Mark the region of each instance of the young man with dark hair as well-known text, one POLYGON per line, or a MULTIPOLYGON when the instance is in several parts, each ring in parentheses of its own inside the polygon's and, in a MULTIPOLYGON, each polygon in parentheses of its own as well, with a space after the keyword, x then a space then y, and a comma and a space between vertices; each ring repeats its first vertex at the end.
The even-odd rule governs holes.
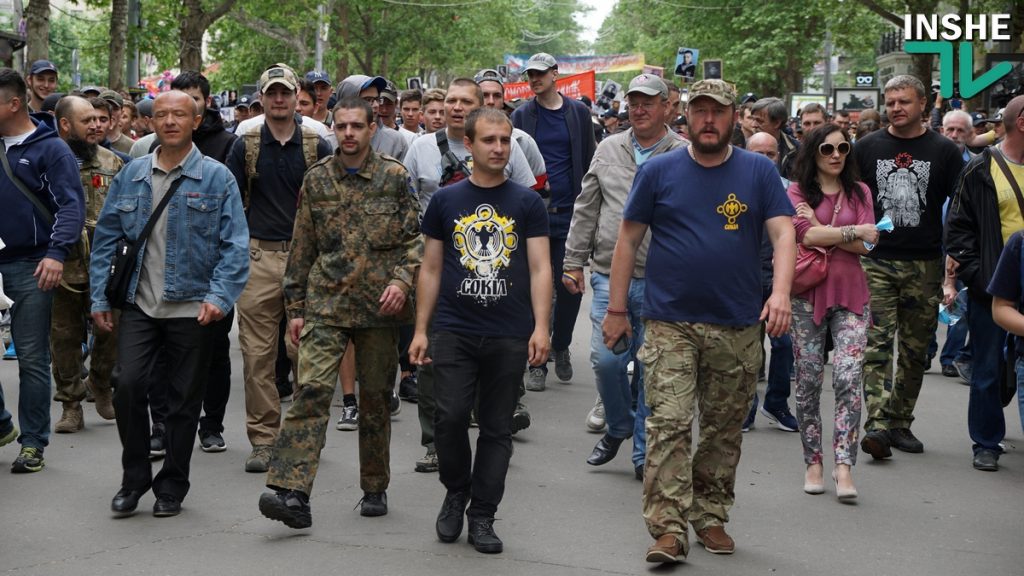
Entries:
POLYGON ((418 222, 418 204, 408 188, 409 175, 399 161, 374 152, 370 143, 376 127, 369 104, 357 98, 342 99, 335 107, 333 125, 339 145, 335 154, 314 164, 305 175, 294 228, 293 249, 288 258, 284 286, 289 322, 289 339, 298 347, 299 383, 277 440, 266 483, 273 491, 260 496, 259 507, 263 515, 297 529, 312 525, 309 501, 338 378, 338 366, 350 343, 355 343, 356 364, 360 375, 361 416, 359 430, 360 484, 365 494, 359 504, 361 516, 383 516, 388 510, 386 491, 390 480, 389 449, 391 431, 389 405, 397 367, 398 326, 413 315, 410 295, 422 252, 418 222))
POLYGON ((42 111, 42 105, 47 96, 55 92, 57 88, 58 72, 54 64, 48 60, 38 60, 32 63, 28 76, 24 79, 29 89, 30 103, 29 101, 30 110, 35 112, 42 111))
POLYGON ((404 136, 409 144, 419 135, 421 129, 420 125, 422 118, 422 101, 423 95, 420 90, 406 90, 401 93, 400 98, 400 113, 403 120, 400 133, 404 136))
POLYGON ((462 534, 465 514, 469 519, 468 541, 481 553, 500 553, 504 546, 493 530, 494 516, 502 498, 511 453, 512 411, 519 390, 523 363, 540 364, 546 360, 550 343, 548 324, 552 293, 547 217, 542 199, 533 190, 509 181, 505 169, 512 145, 512 124, 499 109, 479 108, 470 113, 465 123, 464 147, 472 154, 474 172, 467 179, 437 191, 430 200, 421 222, 426 246, 417 288, 418 306, 415 335, 409 351, 410 359, 417 365, 432 364, 436 377, 436 440, 440 479, 448 491, 435 525, 439 540, 450 544, 462 534), (474 462, 468 431, 471 410, 478 399, 476 411, 480 433, 474 462))
MULTIPOLYGON (((584 175, 589 168, 596 148, 596 142, 591 125, 590 110, 580 102, 563 96, 557 89, 558 67, 555 58, 545 53, 536 53, 527 61, 525 71, 535 96, 513 112, 512 119, 514 126, 525 131, 536 141, 546 164, 550 201, 547 209, 550 219, 552 276, 561 279, 567 237, 575 200, 580 193, 584 175)), ((571 381, 573 373, 569 350, 582 298, 582 294, 571 294, 559 280, 555 285, 556 296, 552 330, 552 349, 556 375, 563 382, 571 381)), ((536 391, 544 390, 546 385, 547 363, 539 365, 530 365, 526 389, 536 391)))
POLYGON ((44 467, 43 450, 48 444, 50 428, 50 355, 49 340, 53 291, 62 281, 65 261, 79 243, 85 215, 85 202, 74 154, 47 121, 29 116, 27 84, 17 71, 0 67, 0 154, 5 154, 16 182, 4 170, 0 170, 0 203, 4 208, 4 216, 0 220, 0 237, 6 245, 0 252, 0 270, 6 295, 15 301, 10 311, 12 336, 17 342, 19 381, 19 411, 20 437, 7 410, 0 389, 0 446, 18 440, 22 448, 11 466, 14 473, 38 472, 44 467))

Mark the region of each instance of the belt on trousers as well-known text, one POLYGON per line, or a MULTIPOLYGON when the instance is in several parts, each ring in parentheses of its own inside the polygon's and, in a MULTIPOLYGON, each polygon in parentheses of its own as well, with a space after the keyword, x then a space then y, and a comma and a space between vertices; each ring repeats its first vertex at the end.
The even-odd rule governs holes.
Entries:
POLYGON ((275 251, 286 252, 290 251, 290 241, 274 241, 262 240, 253 238, 250 242, 251 245, 265 251, 275 251))

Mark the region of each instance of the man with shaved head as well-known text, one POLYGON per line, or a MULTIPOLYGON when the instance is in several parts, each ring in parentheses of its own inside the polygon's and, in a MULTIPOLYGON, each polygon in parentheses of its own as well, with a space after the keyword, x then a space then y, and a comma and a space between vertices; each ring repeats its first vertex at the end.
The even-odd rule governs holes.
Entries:
POLYGON ((224 165, 201 154, 191 137, 202 121, 198 105, 188 93, 174 90, 159 95, 154 102, 153 122, 160 145, 152 153, 130 163, 114 179, 96 225, 90 268, 92 315, 97 330, 110 332, 113 328, 111 305, 106 294, 110 265, 120 238, 139 248, 119 321, 114 403, 122 449, 122 484, 110 506, 115 517, 132 515, 142 495, 152 488, 156 498, 152 513, 157 517, 176 516, 189 489, 189 467, 209 366, 214 326, 234 305, 246 283, 249 269, 248 231, 236 180, 224 165), (166 454, 161 471, 154 477, 149 460, 148 395, 151 383, 164 386, 169 409, 166 420, 166 454), (155 363, 161 355, 168 371, 158 384, 149 378, 155 363), (151 218, 154 224, 147 238, 139 238, 151 218))
MULTIPOLYGON (((88 283, 88 252, 80 250, 65 260, 63 283, 54 290, 50 338, 53 376, 55 384, 54 401, 63 403, 63 415, 54 427, 56 433, 75 433, 84 427, 82 403, 86 395, 86 382, 82 377, 82 341, 90 311, 88 283)), ((104 204, 109 186, 124 164, 114 153, 99 145, 101 135, 97 110, 87 99, 67 95, 56 104, 55 113, 60 137, 68 144, 78 161, 80 178, 86 201, 85 229, 89 237, 93 237, 99 213, 104 204)), ((105 420, 114 420, 110 379, 116 352, 116 339, 109 333, 97 332, 91 357, 87 383, 94 393, 96 412, 105 420)))

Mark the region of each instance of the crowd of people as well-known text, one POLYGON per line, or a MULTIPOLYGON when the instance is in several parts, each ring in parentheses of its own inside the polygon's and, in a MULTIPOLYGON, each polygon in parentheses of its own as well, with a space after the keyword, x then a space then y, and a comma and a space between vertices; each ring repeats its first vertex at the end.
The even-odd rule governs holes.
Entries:
POLYGON ((970 384, 968 423, 974 469, 996 471, 1005 433, 1003 407, 1017 385, 1012 369, 1024 362, 1024 319, 1022 240, 1024 215, 1024 95, 1013 99, 992 118, 930 103, 925 85, 914 76, 895 76, 884 85, 885 116, 865 110, 854 125, 848 112, 808 104, 794 120, 781 98, 739 94, 721 79, 698 80, 684 90, 652 74, 637 75, 607 113, 557 91, 558 61, 539 52, 523 68, 534 97, 511 103, 504 98, 505 78, 489 68, 440 88, 401 91, 383 76, 351 75, 334 84, 326 73, 273 64, 260 75, 257 92, 217 105, 204 75, 186 70, 152 100, 92 86, 57 94, 58 69, 43 59, 25 74, 0 68, 0 199, 8 212, 0 224, 0 307, 10 308, 11 355, 19 361, 18 427, 0 395, 0 445, 20 443, 12 473, 41 472, 51 429, 50 401, 62 403, 54 433, 82 431, 89 401, 101 419, 115 420, 122 446, 122 481, 110 505, 115 517, 130 516, 151 490, 154 516, 178 516, 189 489, 189 465, 197 437, 202 451, 222 453, 231 375, 230 330, 237 319, 249 453, 244 470, 267 475, 260 513, 297 530, 313 525, 310 499, 339 381, 343 406, 338 430, 358 430, 362 516, 387 515, 392 415, 415 402, 425 453, 414 469, 438 474, 446 492, 434 529, 443 543, 466 539, 483 554, 504 550, 492 524, 503 497, 514 436, 532 425, 526 398, 547 388, 549 363, 562 383, 576 376, 570 350, 585 290, 592 290, 590 358, 598 395, 585 417, 586 430, 602 434, 585 462, 606 465, 631 438, 634 473, 643 483, 642 514, 654 542, 644 556, 651 563, 678 563, 689 553, 688 529, 711 554, 732 554, 736 544, 726 530, 744 434, 758 415, 801 438, 807 494, 824 494, 829 466, 836 498, 847 503, 859 497, 852 473, 860 450, 877 460, 925 450, 911 428, 924 374, 933 362, 939 306, 967 299, 939 357, 943 374, 970 384), (827 363, 831 363, 835 398, 831 455, 824 454, 821 397, 827 363), (767 382, 763 403, 755 391, 759 378, 767 382), (468 431, 479 427, 474 455, 468 431), (692 449, 695 411, 700 435, 692 449))

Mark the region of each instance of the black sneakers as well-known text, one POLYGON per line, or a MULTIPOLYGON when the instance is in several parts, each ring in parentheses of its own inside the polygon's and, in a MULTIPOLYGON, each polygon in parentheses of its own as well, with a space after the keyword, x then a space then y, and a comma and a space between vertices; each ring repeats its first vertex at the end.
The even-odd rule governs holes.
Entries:
POLYGON ((311 527, 311 511, 308 496, 302 492, 291 490, 278 490, 272 493, 262 493, 259 500, 259 510, 266 518, 279 521, 291 528, 300 529, 311 527))
POLYGON ((923 453, 924 449, 923 444, 911 431, 909 428, 894 428, 889 430, 889 440, 892 447, 908 453, 923 453))
POLYGON ((488 518, 478 517, 469 519, 468 542, 473 545, 478 552, 490 554, 503 552, 503 543, 494 532, 493 527, 494 518, 488 518))
POLYGON ((164 457, 166 453, 165 440, 165 428, 163 424, 154 424, 152 430, 150 442, 150 459, 156 460, 164 457))
POLYGON ((449 491, 446 495, 436 521, 436 530, 438 537, 442 542, 449 543, 455 542, 461 535, 464 524, 464 516, 469 498, 468 492, 449 491))
POLYGON ((401 379, 399 386, 399 398, 411 403, 418 403, 418 383, 415 375, 410 375, 401 379))
POLYGON ((357 505, 360 507, 360 515, 367 517, 373 517, 386 515, 388 511, 386 492, 364 492, 364 496, 357 505))

